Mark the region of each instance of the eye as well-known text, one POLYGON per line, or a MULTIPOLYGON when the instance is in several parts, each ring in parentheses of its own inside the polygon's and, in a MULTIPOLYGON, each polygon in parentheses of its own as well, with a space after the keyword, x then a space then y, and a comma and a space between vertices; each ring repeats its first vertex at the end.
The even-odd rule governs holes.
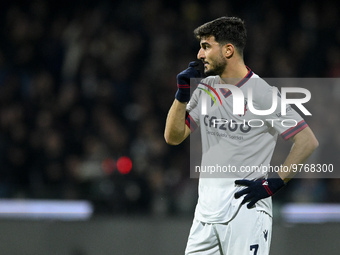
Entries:
POLYGON ((209 45, 207 44, 202 44, 202 49, 207 50, 205 49, 209 48, 209 45))

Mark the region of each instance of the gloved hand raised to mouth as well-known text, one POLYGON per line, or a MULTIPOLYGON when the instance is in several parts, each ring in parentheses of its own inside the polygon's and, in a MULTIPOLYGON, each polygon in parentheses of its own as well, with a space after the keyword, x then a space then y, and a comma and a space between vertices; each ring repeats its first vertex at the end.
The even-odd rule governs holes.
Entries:
POLYGON ((188 68, 181 72, 177 75, 177 83, 178 89, 175 96, 176 99, 181 102, 188 102, 190 99, 190 79, 193 78, 198 78, 203 76, 204 75, 203 70, 204 70, 203 63, 200 61, 192 61, 191 63, 190 61, 188 68))

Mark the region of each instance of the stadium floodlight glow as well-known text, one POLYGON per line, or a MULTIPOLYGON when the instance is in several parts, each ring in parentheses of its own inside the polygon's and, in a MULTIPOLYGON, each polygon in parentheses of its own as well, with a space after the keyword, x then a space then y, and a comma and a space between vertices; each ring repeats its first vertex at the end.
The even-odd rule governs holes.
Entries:
POLYGON ((0 218, 32 219, 44 219, 67 220, 87 220, 93 215, 94 209, 92 203, 88 201, 84 200, 51 200, 29 199, 0 199, 0 218))

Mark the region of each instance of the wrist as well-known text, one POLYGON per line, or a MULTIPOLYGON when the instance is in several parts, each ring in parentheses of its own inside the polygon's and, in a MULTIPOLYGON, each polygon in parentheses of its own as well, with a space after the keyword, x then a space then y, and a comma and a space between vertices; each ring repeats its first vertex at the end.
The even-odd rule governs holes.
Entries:
POLYGON ((271 178, 267 179, 268 184, 270 191, 271 189, 272 194, 269 195, 272 195, 285 186, 287 184, 279 177, 275 177, 277 178, 271 178))
POLYGON ((279 178, 285 183, 283 184, 287 184, 291 178, 288 178, 283 175, 283 173, 279 172, 275 173, 275 176, 271 177, 272 178, 279 178))
POLYGON ((175 96, 176 99, 180 102, 185 103, 190 101, 190 89, 183 89, 179 88, 176 93, 175 96))

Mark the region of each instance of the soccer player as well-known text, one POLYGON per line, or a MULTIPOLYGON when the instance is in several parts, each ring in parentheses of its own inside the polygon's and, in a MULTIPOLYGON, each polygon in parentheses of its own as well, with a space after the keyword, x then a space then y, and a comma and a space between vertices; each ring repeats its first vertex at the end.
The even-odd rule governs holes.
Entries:
POLYGON ((303 164, 319 144, 310 128, 302 118, 289 104, 286 109, 286 114, 282 114, 280 107, 280 94, 244 64, 243 51, 247 37, 244 22, 238 17, 222 17, 205 24, 194 30, 194 34, 200 42, 200 49, 196 57, 204 63, 204 72, 207 77, 200 82, 190 98, 190 79, 201 76, 196 63, 192 61, 187 69, 178 74, 177 78, 178 88, 174 101, 168 113, 164 135, 166 142, 172 145, 179 145, 195 128, 200 128, 202 141, 202 166, 216 165, 223 166, 231 165, 238 170, 218 178, 207 178, 201 172, 199 182, 199 196, 194 218, 186 247, 185 254, 269 255, 272 226, 272 209, 271 196, 284 186, 295 174, 288 168, 294 164, 303 164), (247 166, 269 166, 278 135, 293 142, 293 146, 281 168, 274 178, 268 178, 268 173, 261 171, 240 171, 247 166), (244 93, 244 114, 233 114, 233 96, 232 89, 221 88, 221 84, 234 85, 244 93), (274 94, 278 107, 271 113, 265 116, 256 115, 248 108, 251 103, 256 110, 267 110, 271 108, 274 94), (209 98, 206 111, 203 115, 203 95, 208 92, 216 98, 217 105, 209 98), (249 101, 248 88, 252 88, 252 102, 249 101), (289 121, 294 124, 288 125, 289 121))

